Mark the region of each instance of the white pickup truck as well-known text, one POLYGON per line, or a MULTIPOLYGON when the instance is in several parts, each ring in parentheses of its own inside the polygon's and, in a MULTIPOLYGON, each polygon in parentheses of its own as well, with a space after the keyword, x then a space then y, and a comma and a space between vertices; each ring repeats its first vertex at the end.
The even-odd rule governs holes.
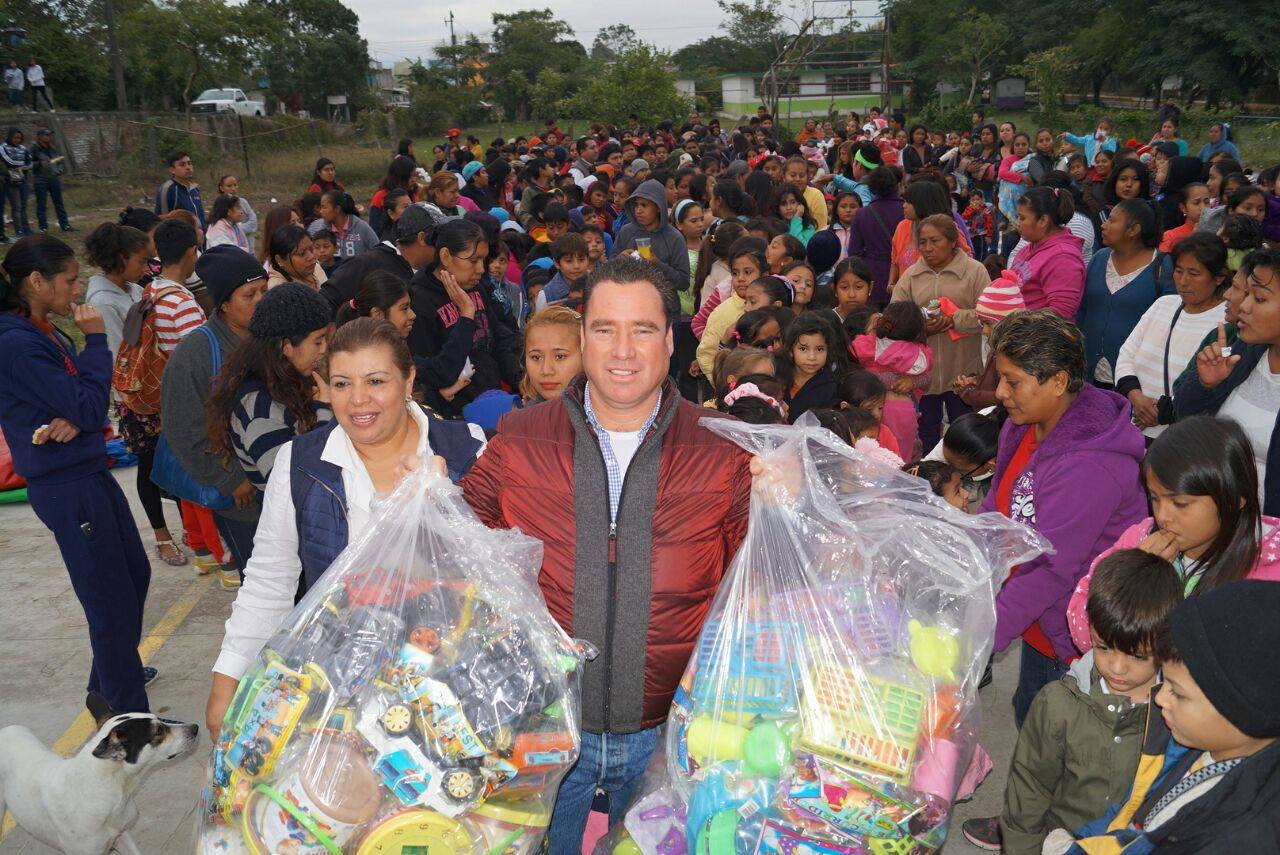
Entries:
POLYGON ((233 112, 249 116, 264 116, 266 111, 264 102, 249 100, 241 89, 224 88, 204 90, 191 104, 191 113, 216 113, 233 112))

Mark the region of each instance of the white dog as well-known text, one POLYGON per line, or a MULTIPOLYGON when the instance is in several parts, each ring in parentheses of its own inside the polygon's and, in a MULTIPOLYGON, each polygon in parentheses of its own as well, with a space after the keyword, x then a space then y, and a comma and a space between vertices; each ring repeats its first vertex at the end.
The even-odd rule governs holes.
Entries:
POLYGON ((143 855, 128 832, 140 814, 130 799, 147 773, 155 766, 186 754, 195 746, 198 728, 195 724, 172 725, 146 713, 115 713, 100 695, 91 693, 86 704, 100 726, 95 736, 72 758, 62 758, 46 748, 28 728, 16 725, 0 729, 0 816, 7 806, 19 826, 40 841, 69 855, 105 855, 114 849, 124 855, 143 855))

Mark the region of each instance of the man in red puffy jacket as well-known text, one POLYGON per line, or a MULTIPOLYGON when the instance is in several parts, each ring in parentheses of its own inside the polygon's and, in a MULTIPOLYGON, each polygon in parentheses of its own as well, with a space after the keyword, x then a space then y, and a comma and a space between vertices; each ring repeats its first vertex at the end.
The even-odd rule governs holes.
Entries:
POLYGON ((620 257, 591 274, 583 292, 582 371, 559 398, 506 414, 486 451, 462 482, 466 500, 488 526, 515 527, 545 543, 544 562, 538 581, 551 614, 570 635, 591 642, 600 654, 585 666, 582 684, 582 746, 580 759, 561 784, 548 833, 551 853, 577 853, 597 786, 609 795, 611 823, 618 821, 655 748, 675 690, 723 575, 745 533, 751 483, 748 454, 700 425, 701 419, 724 417, 682 399, 667 376, 679 308, 676 297, 656 265, 620 257))

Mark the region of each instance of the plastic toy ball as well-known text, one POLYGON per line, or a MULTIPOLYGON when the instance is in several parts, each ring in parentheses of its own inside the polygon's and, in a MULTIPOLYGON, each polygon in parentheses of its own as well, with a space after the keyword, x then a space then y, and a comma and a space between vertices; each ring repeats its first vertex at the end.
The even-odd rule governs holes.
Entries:
POLYGON ((749 731, 743 743, 743 756, 744 768, 751 773, 774 778, 778 777, 791 759, 791 752, 785 732, 775 722, 767 721, 758 724, 749 731))
POLYGON ((913 663, 924 674, 931 677, 942 677, 952 682, 956 679, 953 670, 959 658, 959 644, 954 634, 937 627, 925 626, 913 619, 908 622, 908 629, 910 640, 910 655, 913 663))
POLYGON ((640 847, 633 838, 627 837, 618 841, 612 851, 612 855, 642 855, 642 851, 640 847))
POLYGON ((706 716, 696 716, 690 724, 687 735, 689 753, 700 766, 706 766, 718 762, 741 759, 744 743, 748 729, 724 720, 714 720, 706 716))

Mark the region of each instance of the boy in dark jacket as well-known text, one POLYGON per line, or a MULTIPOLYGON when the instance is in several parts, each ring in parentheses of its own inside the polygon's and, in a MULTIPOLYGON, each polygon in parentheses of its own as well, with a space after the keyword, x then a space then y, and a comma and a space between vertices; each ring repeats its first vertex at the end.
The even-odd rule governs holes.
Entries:
POLYGON ((1163 682, 1155 697, 1161 716, 1150 715, 1142 753, 1128 798, 1113 805, 1108 814, 1078 829, 1074 836, 1060 829, 1045 838, 1044 853, 1079 855, 1167 853, 1274 853, 1280 850, 1280 656, 1280 624, 1274 620, 1280 608, 1280 583, 1242 579, 1186 600, 1173 611, 1158 644, 1163 665, 1163 682))
POLYGON ((551 248, 552 256, 557 272, 547 283, 538 301, 538 308, 561 303, 569 297, 572 291, 581 292, 582 281, 591 268, 588 245, 585 238, 578 234, 568 234, 556 239, 551 248))
POLYGON ((658 266, 673 289, 680 293, 690 287, 688 252, 683 236, 675 227, 669 224, 666 191, 663 185, 654 179, 640 184, 627 200, 625 208, 633 221, 621 228, 610 257, 615 257, 623 252, 638 249, 637 239, 648 239, 648 253, 639 250, 639 255, 645 260, 658 266))
POLYGON ((1098 563, 1087 604, 1095 647, 1074 663, 1067 674, 1038 692, 1020 731, 1004 795, 1004 807, 997 827, 993 820, 975 819, 964 822, 965 837, 981 848, 1002 848, 1006 855, 1039 855, 1045 836, 1055 828, 1073 829, 1104 812, 1109 804, 1122 800, 1137 769, 1148 702, 1158 677, 1159 662, 1155 655, 1156 635, 1182 597, 1181 585, 1173 566, 1160 557, 1137 549, 1119 550, 1098 563))

